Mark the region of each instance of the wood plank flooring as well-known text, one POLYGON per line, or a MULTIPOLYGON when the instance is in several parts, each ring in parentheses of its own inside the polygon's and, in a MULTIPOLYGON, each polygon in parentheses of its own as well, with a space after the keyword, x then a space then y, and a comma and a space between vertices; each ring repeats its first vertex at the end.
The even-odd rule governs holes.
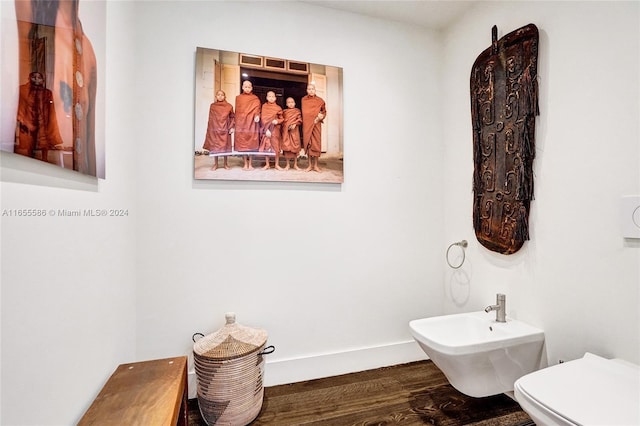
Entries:
MULTIPOLYGON (((483 398, 472 398, 460 393, 452 387, 439 369, 430 360, 406 364, 344 375, 265 388, 265 394, 261 412, 251 425, 275 425, 279 426, 300 425, 329 425, 333 426, 362 425, 423 425, 456 426, 466 425, 483 426, 528 426, 534 423, 515 401, 505 395, 500 395, 483 398)), ((189 404, 189 425, 205 425, 198 410, 197 399, 192 399, 189 404)))

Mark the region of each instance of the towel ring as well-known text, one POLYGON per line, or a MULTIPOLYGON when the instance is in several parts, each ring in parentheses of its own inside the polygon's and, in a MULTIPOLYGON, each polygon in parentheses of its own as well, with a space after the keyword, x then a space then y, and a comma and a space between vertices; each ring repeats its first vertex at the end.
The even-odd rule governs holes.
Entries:
POLYGON ((448 248, 446 252, 446 259, 447 263, 451 268, 456 269, 460 268, 463 264, 465 260, 465 251, 464 249, 468 246, 468 242, 465 240, 461 240, 463 241, 456 242, 451 244, 448 248), (455 266, 451 264, 449 259, 449 255, 450 249, 454 246, 458 246, 462 248, 462 256, 463 254, 462 260, 459 265, 455 266))

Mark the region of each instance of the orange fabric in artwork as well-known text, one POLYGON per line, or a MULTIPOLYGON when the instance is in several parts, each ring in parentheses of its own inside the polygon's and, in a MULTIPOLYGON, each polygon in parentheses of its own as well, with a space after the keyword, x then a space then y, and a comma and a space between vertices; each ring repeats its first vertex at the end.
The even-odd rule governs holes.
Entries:
POLYGON ((283 121, 283 112, 281 107, 275 103, 267 103, 262 104, 261 117, 261 139, 259 151, 264 152, 280 152, 280 147, 281 131, 280 126, 283 121), (270 137, 266 135, 267 129, 270 133, 270 137), (274 119, 278 124, 273 124, 274 119))
POLYGON ((319 157, 321 153, 321 126, 323 121, 326 116, 326 106, 324 100, 317 96, 312 96, 306 95, 301 99, 303 126, 303 145, 308 155, 319 157), (316 122, 315 121, 319 113, 325 114, 324 115, 323 119, 316 122))
POLYGON ((261 106, 259 98, 255 95, 242 93, 236 97, 235 108, 235 151, 256 151, 259 146, 259 122, 255 122, 255 117, 260 115, 260 110, 261 106))
POLYGON ((301 151, 300 125, 302 124, 302 115, 300 109, 296 108, 288 108, 283 111, 282 139, 281 148, 286 158, 294 158, 301 151), (293 129, 288 129, 293 125, 297 126, 293 129))
POLYGON ((53 100, 52 92, 48 89, 28 83, 20 86, 19 91, 19 101, 17 113, 17 143, 16 152, 23 155, 33 156, 33 150, 38 149, 52 149, 57 145, 61 145, 63 142, 59 132, 53 100))
POLYGON ((207 131, 203 148, 213 153, 231 152, 232 148, 231 137, 229 133, 230 129, 234 127, 235 116, 232 105, 225 101, 220 102, 216 101, 210 107, 207 131))

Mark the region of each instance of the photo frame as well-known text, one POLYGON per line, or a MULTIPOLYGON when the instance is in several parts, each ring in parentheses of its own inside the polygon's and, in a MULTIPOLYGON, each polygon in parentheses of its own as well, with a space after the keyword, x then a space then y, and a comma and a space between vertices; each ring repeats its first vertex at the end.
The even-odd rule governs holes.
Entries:
POLYGON ((105 178, 104 129, 104 77, 106 18, 106 1, 59 1, 17 0, 2 2, 2 39, 0 44, 3 66, 2 90, 3 94, 0 112, 0 147, 2 151, 20 155, 99 178, 105 178))
POLYGON ((230 180, 344 183, 343 130, 343 69, 338 67, 258 54, 197 47, 195 69, 194 143, 194 180, 230 180), (251 87, 247 94, 244 88, 247 80, 251 87), (219 99, 221 91, 224 99, 219 99))

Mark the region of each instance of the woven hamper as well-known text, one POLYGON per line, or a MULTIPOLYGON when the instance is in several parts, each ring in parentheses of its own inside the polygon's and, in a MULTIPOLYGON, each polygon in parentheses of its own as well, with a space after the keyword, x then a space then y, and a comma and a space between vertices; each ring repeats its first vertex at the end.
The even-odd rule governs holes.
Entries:
POLYGON ((235 322, 235 314, 227 313, 225 326, 219 330, 196 341, 193 348, 195 369, 197 378, 197 397, 202 417, 208 425, 244 426, 252 422, 258 415, 262 407, 264 392, 263 385, 264 363, 263 355, 274 352, 272 346, 265 349, 267 334, 266 330, 243 326, 235 322))

